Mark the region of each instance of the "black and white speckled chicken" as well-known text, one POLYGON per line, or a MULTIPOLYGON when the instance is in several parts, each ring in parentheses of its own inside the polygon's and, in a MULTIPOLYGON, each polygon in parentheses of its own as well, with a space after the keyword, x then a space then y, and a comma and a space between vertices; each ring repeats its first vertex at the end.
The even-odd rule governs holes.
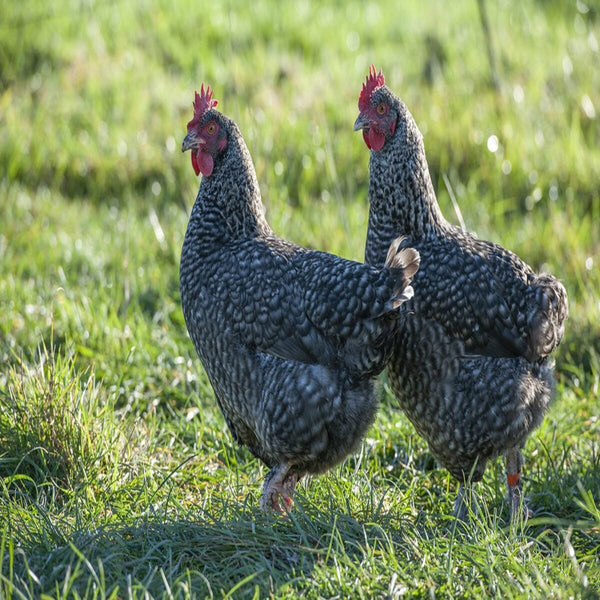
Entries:
POLYGON ((383 370, 402 303, 412 296, 411 280, 419 265, 419 254, 411 248, 398 251, 400 239, 388 245, 389 253, 379 269, 321 252, 304 249, 275 236, 266 221, 253 163, 237 124, 216 110, 211 91, 202 86, 201 94, 196 94, 193 119, 189 122, 181 150, 191 150, 194 171, 203 176, 185 235, 180 266, 181 299, 187 328, 206 371, 233 437, 270 467, 261 498, 261 508, 281 510, 279 496, 290 509, 296 482, 305 474, 325 471, 355 450, 375 416, 377 404, 374 388, 375 376, 383 370))
POLYGON ((359 115, 353 128, 362 131, 365 143, 370 150, 369 219, 365 262, 382 266, 390 241, 402 234, 405 243, 419 250, 422 264, 415 278, 415 297, 402 308, 413 313, 413 318, 399 321, 398 339, 388 366, 388 375, 397 400, 419 433, 425 438, 437 459, 461 482, 454 513, 464 518, 468 482, 482 479, 487 460, 505 453, 511 514, 514 519, 529 514, 522 502, 520 471, 522 459, 520 451, 531 431, 540 423, 553 394, 553 372, 547 358, 561 341, 568 310, 566 290, 558 280, 547 274, 538 275, 516 255, 494 243, 481 240, 447 222, 440 211, 430 177, 421 133, 405 104, 386 87, 383 75, 372 67, 359 97, 359 115))

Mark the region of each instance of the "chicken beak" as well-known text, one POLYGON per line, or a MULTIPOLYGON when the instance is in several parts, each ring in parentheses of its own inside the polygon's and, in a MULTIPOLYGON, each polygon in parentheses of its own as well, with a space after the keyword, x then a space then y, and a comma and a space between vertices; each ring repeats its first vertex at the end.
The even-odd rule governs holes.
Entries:
POLYGON ((361 112, 358 116, 354 124, 353 130, 358 131, 366 128, 369 127, 369 124, 367 116, 363 113, 361 112))
POLYGON ((182 143, 182 152, 193 148, 205 143, 205 141, 202 137, 198 137, 195 132, 189 132, 184 139, 182 143))

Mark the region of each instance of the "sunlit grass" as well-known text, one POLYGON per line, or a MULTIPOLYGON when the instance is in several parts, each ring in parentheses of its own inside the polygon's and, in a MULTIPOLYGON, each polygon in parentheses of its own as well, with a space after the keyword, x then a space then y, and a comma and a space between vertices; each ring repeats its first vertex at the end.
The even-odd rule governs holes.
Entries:
POLYGON ((476 3, 350 2, 334 5, 311 2, 193 3, 161 0, 45 3, 30 1, 3 3, 0 27, 0 555, 0 598, 295 597, 593 597, 600 584, 600 450, 600 240, 599 13, 593 2, 486 2, 498 67, 499 91, 493 90, 476 3), (358 93, 370 62, 384 69, 389 85, 407 102, 424 134, 433 178, 445 216, 456 221, 444 174, 470 230, 513 249, 535 267, 557 274, 568 288, 571 312, 564 341, 557 354, 558 395, 544 422, 525 447, 525 488, 537 514, 524 530, 508 527, 502 464, 492 463, 477 491, 480 510, 465 530, 450 517, 456 486, 397 408, 383 378, 381 411, 360 452, 331 473, 302 483, 295 512, 286 520, 260 514, 256 506, 266 469, 245 450, 235 447, 186 332, 179 301, 178 265, 181 242, 199 181, 179 149, 195 88, 210 82, 223 110, 238 122, 254 158, 269 221, 279 234, 302 244, 360 260, 363 255, 367 211, 368 155, 360 136, 352 131, 358 93))

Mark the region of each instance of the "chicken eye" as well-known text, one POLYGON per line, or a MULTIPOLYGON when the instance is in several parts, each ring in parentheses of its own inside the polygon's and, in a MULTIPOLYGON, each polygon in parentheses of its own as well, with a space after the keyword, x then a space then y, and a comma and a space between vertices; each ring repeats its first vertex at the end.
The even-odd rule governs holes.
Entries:
POLYGON ((213 123, 212 123, 207 126, 207 131, 209 135, 213 135, 215 133, 216 129, 216 125, 213 123))
POLYGON ((380 103, 377 107, 376 111, 377 109, 378 114, 383 115, 386 111, 386 106, 384 103, 380 103))

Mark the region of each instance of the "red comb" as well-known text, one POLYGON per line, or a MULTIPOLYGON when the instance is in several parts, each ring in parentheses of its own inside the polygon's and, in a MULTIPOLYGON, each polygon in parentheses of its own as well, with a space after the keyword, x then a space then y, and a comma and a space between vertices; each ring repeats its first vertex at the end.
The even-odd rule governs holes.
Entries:
POLYGON ((195 99, 193 104, 194 112, 194 118, 188 122, 187 127, 190 128, 197 124, 200 119, 205 112, 217 106, 219 101, 212 99, 212 91, 208 85, 204 90, 204 83, 201 86, 200 95, 196 90, 195 95, 195 99))
POLYGON ((375 90, 385 85, 385 78, 381 70, 377 73, 375 66, 372 64, 369 70, 369 74, 366 79, 366 81, 363 85, 359 98, 358 107, 361 112, 368 108, 371 95, 375 90))

